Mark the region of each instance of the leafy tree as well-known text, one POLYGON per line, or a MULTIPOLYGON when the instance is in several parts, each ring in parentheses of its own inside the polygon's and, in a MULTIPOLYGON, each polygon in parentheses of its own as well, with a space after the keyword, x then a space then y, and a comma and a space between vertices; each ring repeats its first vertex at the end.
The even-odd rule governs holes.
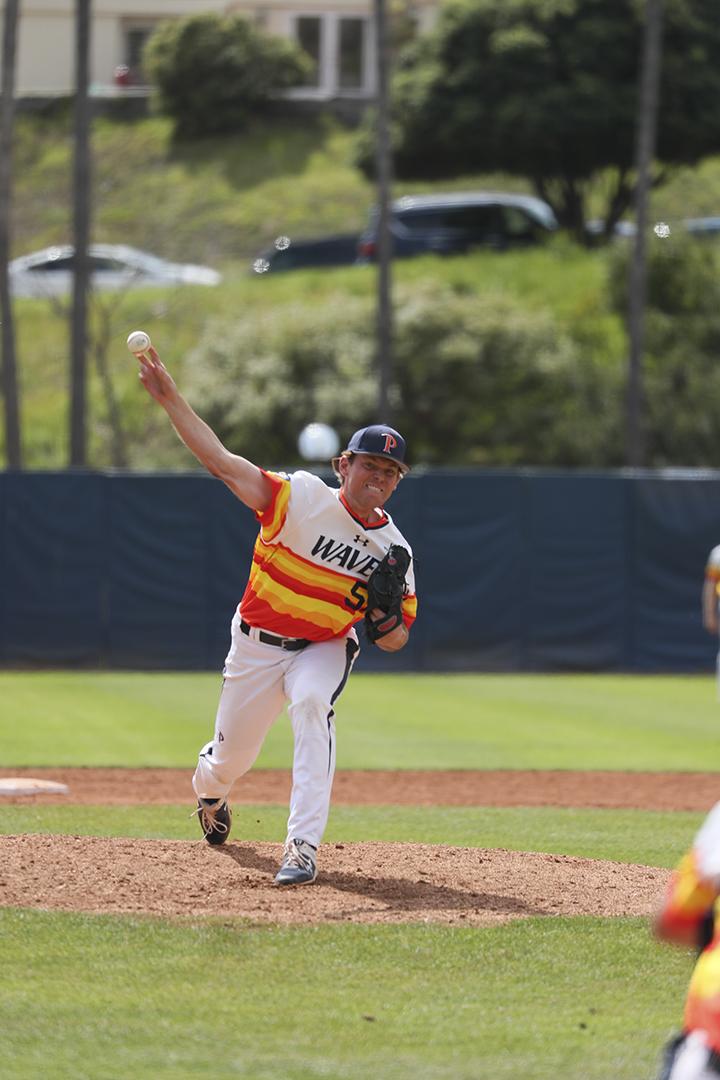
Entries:
POLYGON ((248 120, 282 91, 300 83, 310 70, 310 59, 294 43, 262 31, 244 17, 207 14, 161 23, 148 41, 143 58, 144 66, 152 83, 156 87, 160 109, 174 120, 176 135, 185 138, 222 133, 235 133, 247 126, 248 120))
MULTIPOLYGON (((647 456, 649 465, 657 467, 666 465, 720 467, 720 370, 717 359, 720 349, 720 288, 717 271, 717 257, 712 245, 692 238, 675 238, 652 247, 648 265, 648 291, 644 372, 647 456)), ((626 312, 629 251, 623 246, 616 251, 610 265, 610 298, 617 312, 622 315, 626 312)))
MULTIPOLYGON (((530 180, 538 194, 552 204, 562 225, 582 236, 589 186, 601 179, 606 187, 605 223, 607 233, 631 203, 634 183, 634 149, 643 12, 642 0, 450 0, 441 8, 435 30, 422 36, 401 55, 394 83, 395 167, 399 178, 437 179, 498 170, 530 180)), ((664 45, 657 157, 662 164, 694 163, 720 146, 720 116, 712 104, 720 99, 720 27, 715 0, 666 0, 664 45)), ((367 171, 372 169, 366 128, 359 159, 367 171)))

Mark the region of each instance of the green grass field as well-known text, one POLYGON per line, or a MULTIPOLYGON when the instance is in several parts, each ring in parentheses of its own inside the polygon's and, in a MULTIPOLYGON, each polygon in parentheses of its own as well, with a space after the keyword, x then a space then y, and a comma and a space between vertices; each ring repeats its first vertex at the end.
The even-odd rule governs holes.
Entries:
POLYGON ((529 920, 481 932, 430 927, 325 926, 291 930, 212 922, 165 923, 155 920, 50 915, 40 912, 7 911, 0 915, 0 1004, 3 1016, 3 1075, 14 1080, 73 1076, 98 1080, 212 1077, 260 1080, 323 1078, 448 1078, 555 1078, 591 1080, 649 1077, 689 972, 687 956, 665 953, 650 943, 642 920, 529 920))
MULTIPOLYGON (((480 930, 432 925, 263 927, 233 919, 193 920, 87 916, 0 908, 0 1006, 3 1079, 184 1080, 209 1076, 255 1080, 337 1078, 507 1080, 652 1080, 664 1040, 679 1023, 692 956, 656 944, 642 918, 536 918, 480 930)), ((447 768, 717 769, 719 707, 713 678, 578 676, 355 676, 338 708, 339 767, 447 768)), ((94 764, 191 766, 210 729, 219 683, 212 674, 0 673, 0 765, 94 764)), ((702 814, 553 808, 335 807, 328 828, 327 841, 393 840, 541 851, 671 867, 689 843, 702 814)), ((38 832, 190 839, 197 835, 186 806, 130 807, 19 805, 0 807, 0 834, 38 832)), ((257 841, 283 839, 286 807, 278 805, 237 807, 237 834, 257 841)), ((280 720, 258 765, 290 767, 290 727, 280 720)))
MULTIPOLYGON (((662 770, 703 771, 720 762, 720 719, 713 678, 707 676, 509 675, 355 675, 344 692, 338 716, 338 768, 445 768, 478 769, 515 768, 662 770)), ((202 673, 108 673, 0 672, 0 699, 4 723, 0 729, 0 762, 7 765, 187 766, 210 736, 220 687, 219 675, 202 673)), ((269 735, 258 763, 260 767, 286 767, 289 761, 290 731, 287 719, 280 719, 269 735)))
MULTIPOLYGON (((389 805, 368 807, 334 806, 325 837, 327 842, 393 841, 552 853, 672 868, 676 863, 702 820, 702 813, 532 807, 402 807, 389 805)), ((0 806, 0 834, 47 833, 74 835, 115 836, 198 840, 197 822, 190 817, 189 806, 0 806)), ((288 809, 283 805, 236 805, 234 813, 234 835, 271 842, 284 836, 288 809)))

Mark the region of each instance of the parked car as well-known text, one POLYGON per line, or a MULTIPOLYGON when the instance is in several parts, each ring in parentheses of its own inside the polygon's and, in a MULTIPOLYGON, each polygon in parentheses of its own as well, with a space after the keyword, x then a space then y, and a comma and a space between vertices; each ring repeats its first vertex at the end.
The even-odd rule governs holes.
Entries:
MULTIPOLYGON (((94 244, 89 247, 90 271, 92 288, 98 290, 119 290, 131 287, 185 285, 195 284, 213 286, 221 282, 221 275, 213 269, 202 266, 169 262, 146 252, 124 245, 94 244)), ((50 297, 68 294, 72 288, 75 254, 74 247, 68 245, 52 247, 12 260, 8 266, 11 293, 17 297, 50 297)))
MULTIPOLYGON (((457 254, 479 247, 501 251, 513 247, 533 245, 542 241, 559 227, 552 208, 542 200, 528 195, 493 192, 460 193, 408 196, 396 200, 391 204, 390 221, 394 256, 402 258, 426 253, 457 254)), ((373 261, 377 255, 378 210, 374 208, 358 245, 358 259, 362 262, 373 261)))
POLYGON ((288 245, 281 248, 274 246, 261 252, 253 264, 254 269, 258 263, 263 267, 262 272, 267 271, 274 272, 305 268, 319 268, 351 265, 356 262, 358 239, 357 233, 350 234, 335 234, 324 237, 299 241, 291 241, 288 245))

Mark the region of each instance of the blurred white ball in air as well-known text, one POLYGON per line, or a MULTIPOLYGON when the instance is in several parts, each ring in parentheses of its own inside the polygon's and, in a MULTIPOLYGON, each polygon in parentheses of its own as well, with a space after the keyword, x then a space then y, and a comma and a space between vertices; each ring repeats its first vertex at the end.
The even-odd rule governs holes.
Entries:
POLYGON ((658 222, 654 227, 654 231, 656 235, 660 238, 666 238, 670 236, 671 230, 669 225, 663 222, 658 222))
POLYGON ((275 245, 276 249, 281 251, 285 250, 289 247, 291 242, 289 237, 285 236, 278 236, 275 241, 275 245))
POLYGON ((270 268, 270 264, 266 259, 258 258, 253 262, 252 267, 256 273, 261 274, 267 272, 270 268))
POLYGON ((298 449, 303 459, 311 461, 328 461, 339 452, 339 438, 335 430, 327 424, 315 422, 307 425, 300 433, 298 439, 298 449))

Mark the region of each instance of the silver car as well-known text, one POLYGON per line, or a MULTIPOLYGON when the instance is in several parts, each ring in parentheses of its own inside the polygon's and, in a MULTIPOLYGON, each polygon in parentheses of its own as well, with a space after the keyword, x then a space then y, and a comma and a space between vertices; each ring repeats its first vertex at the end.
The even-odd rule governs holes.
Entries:
MULTIPOLYGON (((202 285, 213 286, 220 283, 221 275, 213 269, 198 265, 174 263, 126 245, 92 244, 88 248, 92 289, 100 291, 121 290, 137 287, 185 285, 202 285)), ((72 289, 75 254, 72 245, 51 247, 13 260, 8 265, 10 289, 13 296, 21 298, 57 297, 69 294, 72 289)))

